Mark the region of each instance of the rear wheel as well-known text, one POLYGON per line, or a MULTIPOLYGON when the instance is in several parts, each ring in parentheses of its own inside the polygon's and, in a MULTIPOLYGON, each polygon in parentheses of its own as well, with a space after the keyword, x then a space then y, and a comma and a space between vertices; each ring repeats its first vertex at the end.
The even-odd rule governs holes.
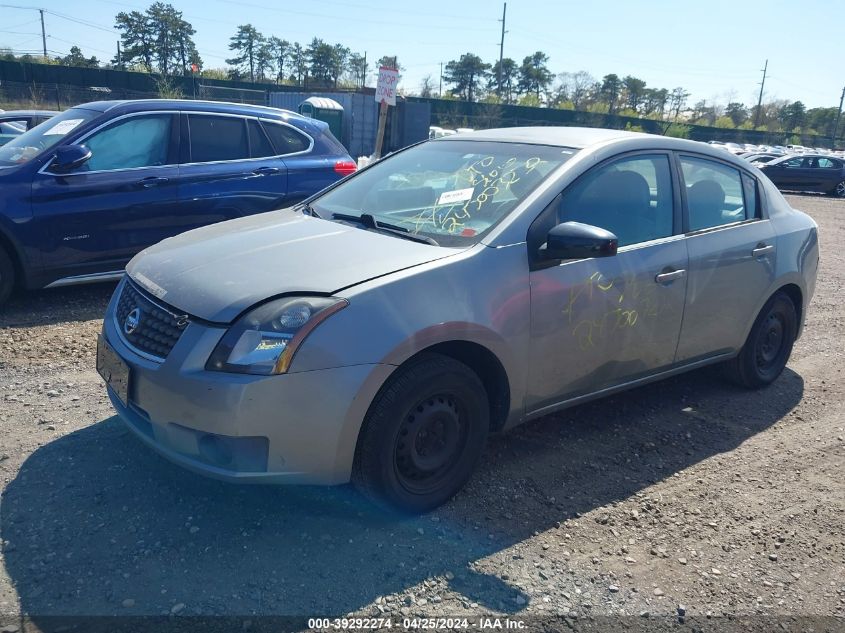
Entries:
POLYGON ((845 198, 845 179, 836 185, 833 190, 830 191, 830 195, 836 197, 845 198))
POLYGON ((0 246, 0 306, 10 297, 15 285, 15 271, 13 263, 8 253, 0 246))
POLYGON ((358 443, 352 477, 354 485, 367 497, 386 509, 415 513, 426 512, 448 501, 468 480, 483 450, 489 427, 489 411, 486 391, 478 376, 467 366, 451 358, 434 354, 427 354, 398 369, 378 394, 364 422, 358 443))
POLYGON ((782 372, 790 356, 798 328, 798 321, 796 309, 790 297, 785 292, 777 292, 769 300, 759 314, 743 347, 737 357, 726 363, 727 376, 735 382, 749 388, 760 388, 773 382, 782 372))

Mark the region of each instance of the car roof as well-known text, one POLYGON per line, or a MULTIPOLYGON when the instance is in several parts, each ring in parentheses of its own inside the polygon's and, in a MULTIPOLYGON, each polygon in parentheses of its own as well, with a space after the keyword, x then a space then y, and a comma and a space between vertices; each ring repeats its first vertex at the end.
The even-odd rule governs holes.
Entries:
POLYGON ((214 101, 167 99, 141 99, 139 100, 119 100, 99 101, 80 104, 76 108, 105 112, 116 110, 120 112, 131 112, 155 110, 210 111, 222 113, 245 114, 275 118, 294 119, 307 119, 300 114, 287 110, 257 105, 214 101))
POLYGON ((0 118, 10 118, 18 116, 20 117, 37 116, 53 116, 59 114, 59 111, 30 109, 32 110, 16 110, 0 111, 0 118))
POLYGON ((495 141, 549 145, 573 148, 583 148, 599 143, 612 140, 653 136, 640 133, 600 128, 568 127, 558 126, 539 126, 535 127, 519 127, 478 130, 470 132, 463 132, 436 140, 435 142, 450 142, 462 140, 495 141))
POLYGON ((780 156, 775 160, 771 162, 776 163, 784 162, 789 160, 798 158, 802 159, 807 158, 838 158, 837 156, 833 156, 825 154, 811 153, 803 153, 799 154, 789 154, 784 156, 780 156))
POLYGON ((580 150, 602 146, 621 144, 630 151, 653 149, 684 151, 706 155, 743 166, 748 166, 745 161, 716 146, 691 140, 645 133, 599 128, 569 127, 561 126, 525 127, 503 128, 460 133, 447 137, 433 139, 428 142, 452 142, 465 140, 521 143, 556 146, 580 150))

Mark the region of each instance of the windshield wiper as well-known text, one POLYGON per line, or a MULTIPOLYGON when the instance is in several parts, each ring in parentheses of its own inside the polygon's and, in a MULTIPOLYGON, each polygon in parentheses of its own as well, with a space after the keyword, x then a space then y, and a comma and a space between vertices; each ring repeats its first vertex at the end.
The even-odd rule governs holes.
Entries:
POLYGON ((305 203, 300 206, 299 210, 313 217, 322 218, 311 205, 307 203, 305 203))
POLYGON ((365 213, 359 216, 349 214, 333 213, 331 219, 353 222, 363 225, 365 228, 392 233, 400 237, 410 240, 435 246, 439 246, 438 242, 430 237, 410 232, 408 228, 376 220, 372 214, 365 213))

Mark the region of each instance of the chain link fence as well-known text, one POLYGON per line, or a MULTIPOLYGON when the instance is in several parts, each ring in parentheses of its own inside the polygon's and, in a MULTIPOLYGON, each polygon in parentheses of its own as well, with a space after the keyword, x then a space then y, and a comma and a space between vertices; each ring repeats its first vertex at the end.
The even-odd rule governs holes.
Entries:
POLYGON ((231 88, 204 84, 199 81, 187 88, 164 83, 160 84, 157 91, 143 91, 103 86, 82 86, 59 84, 0 81, 0 109, 7 110, 33 109, 56 110, 61 111, 80 104, 95 101, 161 98, 184 99, 197 99, 243 103, 257 105, 267 105, 269 101, 269 91, 240 88, 231 88))

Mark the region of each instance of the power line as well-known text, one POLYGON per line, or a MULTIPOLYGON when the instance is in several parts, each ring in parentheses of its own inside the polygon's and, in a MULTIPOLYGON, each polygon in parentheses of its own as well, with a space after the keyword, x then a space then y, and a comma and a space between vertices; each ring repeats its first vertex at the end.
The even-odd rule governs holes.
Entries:
MULTIPOLYGON (((723 78, 727 76, 734 76, 738 78, 749 77, 754 71, 707 70, 690 68, 686 66, 677 66, 665 65, 626 56, 613 55, 601 50, 566 44, 568 49, 615 61, 623 61, 646 69, 657 70, 661 72, 682 72, 686 74, 696 74, 706 76, 723 78)), ((521 34, 525 37, 529 37, 533 40, 538 40, 557 45, 561 45, 561 40, 549 37, 540 33, 519 27, 510 27, 515 34, 521 34)))
POLYGON ((44 10, 45 12, 60 18, 73 22, 109 33, 113 35, 115 31, 113 27, 109 27, 85 20, 54 11, 44 10))
POLYGON ((24 26, 28 26, 29 24, 33 24, 39 21, 39 19, 34 19, 36 20, 31 20, 12 26, 7 26, 8 29, 14 30, 20 28, 24 26))
POLYGON ((66 20, 106 32, 114 34, 114 27, 107 27, 103 25, 55 11, 31 6, 16 5, 8 4, 0 4, 0 7, 5 8, 10 8, 14 9, 39 11, 42 15, 42 23, 44 13, 66 20))
MULTIPOLYGON (((77 43, 63 39, 49 34, 48 38, 50 39, 59 41, 68 44, 72 46, 77 46, 77 43)), ((88 45, 86 45, 86 49, 92 50, 98 52, 109 55, 113 52, 101 49, 88 45)))
MULTIPOLYGON (((293 10, 286 7, 282 8, 247 2, 239 1, 238 5, 260 9, 265 11, 280 12, 286 14, 300 15, 325 19, 330 19, 341 20, 345 22, 356 21, 371 24, 379 24, 394 27, 400 26, 421 28, 421 26, 427 29, 439 29, 454 30, 454 26, 446 24, 438 24, 432 25, 428 24, 422 25, 418 23, 403 23, 387 20, 380 20, 363 17, 358 18, 349 16, 342 16, 293 10)), ((461 31, 488 31, 483 27, 461 27, 461 31)), ((217 2, 229 5, 229 0, 214 0, 217 2)))

